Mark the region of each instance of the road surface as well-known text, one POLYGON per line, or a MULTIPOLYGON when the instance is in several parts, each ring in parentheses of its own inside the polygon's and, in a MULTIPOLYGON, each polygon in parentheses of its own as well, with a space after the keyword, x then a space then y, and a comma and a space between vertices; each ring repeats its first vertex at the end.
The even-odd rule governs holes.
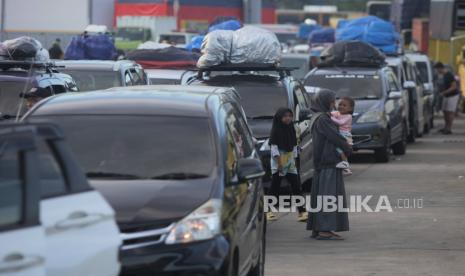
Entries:
MULTIPOLYGON (((374 164, 370 155, 356 155, 353 165, 354 175, 346 180, 346 189, 349 195, 387 195, 393 207, 393 212, 369 213, 349 213, 350 231, 341 234, 347 239, 343 241, 320 241, 309 238, 310 233, 305 230, 305 224, 296 222, 296 214, 282 214, 279 220, 268 224, 266 267, 265 275, 270 276, 294 275, 343 276, 414 275, 432 275, 436 276, 465 275, 465 117, 462 113, 456 124, 454 135, 446 136, 436 134, 437 128, 433 130, 431 135, 418 139, 417 143, 409 145, 406 156, 396 157, 388 164, 374 164), (423 202, 423 208, 397 208, 416 203, 423 202)), ((371 201, 373 207, 377 201, 371 201)), ((436 125, 442 124, 438 119, 436 125)))

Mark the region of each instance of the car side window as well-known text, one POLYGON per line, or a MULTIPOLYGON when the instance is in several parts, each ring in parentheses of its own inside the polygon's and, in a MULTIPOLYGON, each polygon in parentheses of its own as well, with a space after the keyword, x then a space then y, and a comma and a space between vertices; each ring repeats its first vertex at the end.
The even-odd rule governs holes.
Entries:
POLYGON ((38 148, 39 158, 39 170, 40 174, 41 196, 43 198, 58 196, 67 193, 67 187, 63 171, 50 144, 43 140, 39 140, 37 144, 38 148))
POLYGON ((239 159, 251 156, 253 151, 253 143, 252 138, 249 133, 247 126, 245 122, 238 111, 231 105, 227 103, 226 107, 227 113, 227 127, 231 134, 234 141, 236 152, 239 159))
POLYGON ((24 205, 23 194, 24 180, 21 171, 21 161, 19 152, 15 150, 10 150, 6 149, 0 157, 0 228, 7 228, 16 225, 22 221, 22 210, 24 205))
POLYGON ((399 86, 395 77, 392 73, 388 73, 388 79, 389 91, 400 91, 400 90, 399 86))
POLYGON ((309 108, 303 91, 301 87, 297 86, 296 86, 294 94, 296 103, 295 113, 296 118, 294 119, 299 119, 298 116, 300 115, 298 115, 301 110, 307 109, 309 108))
POLYGON ((130 70, 132 78, 134 85, 141 85, 145 84, 143 80, 143 76, 133 68, 133 69, 130 70))
POLYGON ((236 142, 231 131, 230 131, 228 127, 226 128, 227 136, 227 152, 226 165, 226 169, 227 179, 231 181, 236 181, 237 179, 237 171, 238 155, 236 147, 236 142))
POLYGON ((125 79, 124 79, 126 87, 127 86, 131 86, 133 85, 132 78, 129 71, 126 71, 125 74, 125 79))

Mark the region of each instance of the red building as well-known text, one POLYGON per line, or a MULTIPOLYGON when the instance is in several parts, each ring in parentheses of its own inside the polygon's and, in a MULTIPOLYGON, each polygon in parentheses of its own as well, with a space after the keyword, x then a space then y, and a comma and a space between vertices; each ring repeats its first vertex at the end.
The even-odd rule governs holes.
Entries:
MULTIPOLYGON (((189 29, 195 25, 204 25, 209 23, 219 16, 233 16, 243 20, 243 0, 178 0, 179 6, 175 7, 175 0, 115 0, 115 18, 119 16, 177 16, 178 22, 178 27, 184 29, 189 29)), ((262 23, 267 24, 274 24, 276 18, 275 11, 275 7, 263 0, 262 17, 262 23)))

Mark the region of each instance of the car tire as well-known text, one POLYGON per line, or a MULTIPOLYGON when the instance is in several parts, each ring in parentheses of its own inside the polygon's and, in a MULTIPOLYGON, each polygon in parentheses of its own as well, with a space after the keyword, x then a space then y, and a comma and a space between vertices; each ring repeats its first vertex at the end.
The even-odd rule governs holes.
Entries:
POLYGON ((265 265, 266 247, 266 222, 264 219, 263 226, 263 231, 262 238, 260 244, 260 253, 259 260, 256 266, 253 267, 248 275, 251 276, 264 276, 265 265))
POLYGON ((392 150, 394 155, 405 155, 407 146, 407 128, 405 122, 402 129, 402 137, 401 141, 398 142, 392 146, 392 150))
POLYGON ((426 123, 424 127, 424 134, 429 134, 430 132, 430 124, 428 123, 426 123))
POLYGON ((376 149, 374 153, 375 159, 377 163, 388 163, 390 159, 390 154, 391 150, 390 143, 390 132, 388 132, 387 136, 387 140, 384 146, 385 147, 379 148, 381 149, 376 149))
POLYGON ((416 133, 416 137, 419 138, 423 136, 423 132, 420 127, 418 121, 416 124, 417 128, 416 133))
POLYGON ((414 143, 416 140, 417 135, 416 131, 417 133, 417 128, 416 123, 410 130, 410 132, 408 136, 407 142, 410 143, 414 143))

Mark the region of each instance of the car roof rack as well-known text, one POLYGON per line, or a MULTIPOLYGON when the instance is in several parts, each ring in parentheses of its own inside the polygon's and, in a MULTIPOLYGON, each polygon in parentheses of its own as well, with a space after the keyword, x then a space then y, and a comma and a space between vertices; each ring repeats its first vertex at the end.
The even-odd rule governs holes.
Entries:
POLYGON ((32 68, 35 69, 44 69, 49 73, 54 73, 53 69, 59 67, 54 62, 32 61, 7 60, 0 60, 0 70, 4 70, 15 69, 13 68, 28 70, 32 68))
POLYGON ((292 71, 300 68, 294 67, 285 67, 277 66, 274 64, 266 64, 244 63, 239 64, 225 64, 216 66, 200 68, 198 70, 198 79, 202 79, 205 72, 213 72, 236 71, 243 71, 241 72, 250 71, 274 72, 279 72, 280 77, 290 76, 292 71))

